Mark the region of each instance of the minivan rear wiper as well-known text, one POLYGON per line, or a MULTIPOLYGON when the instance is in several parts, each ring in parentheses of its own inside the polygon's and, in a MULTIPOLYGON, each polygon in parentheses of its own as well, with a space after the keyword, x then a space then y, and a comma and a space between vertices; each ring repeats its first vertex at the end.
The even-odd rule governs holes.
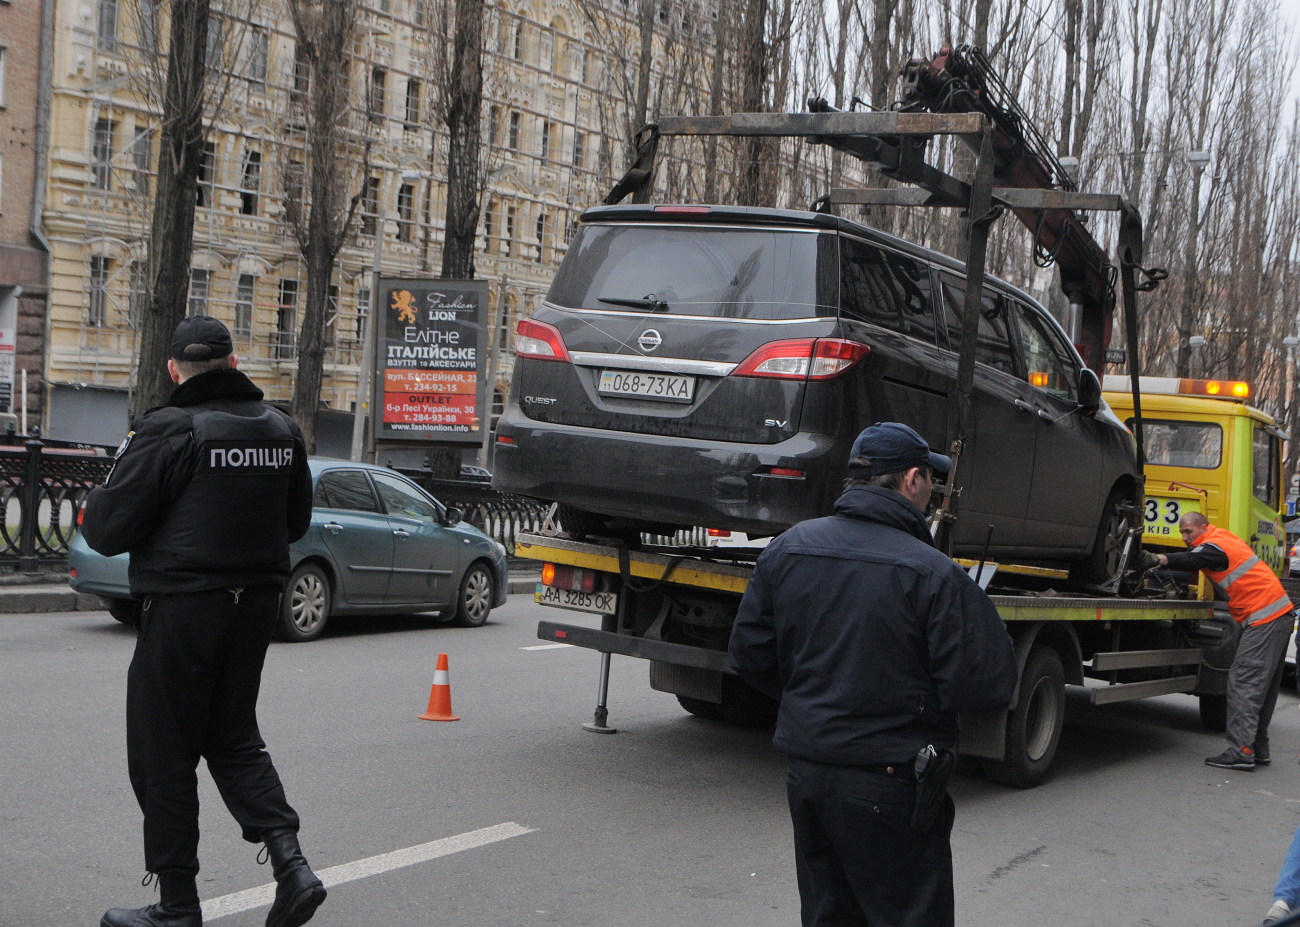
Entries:
POLYGON ((666 312, 670 308, 666 302, 651 294, 641 298, 605 297, 599 297, 598 301, 607 304, 626 307, 644 309, 655 312, 666 312))

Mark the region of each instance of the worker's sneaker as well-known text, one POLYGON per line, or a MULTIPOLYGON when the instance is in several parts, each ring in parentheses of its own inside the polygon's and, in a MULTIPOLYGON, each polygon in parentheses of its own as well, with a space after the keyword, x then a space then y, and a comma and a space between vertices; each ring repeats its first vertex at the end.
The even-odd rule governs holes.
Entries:
POLYGON ((1291 914, 1291 907, 1284 901, 1276 899, 1268 911, 1262 923, 1267 924, 1275 923, 1291 914))
POLYGON ((1219 768, 1247 771, 1253 771, 1256 764, 1254 757, 1243 755, 1231 749, 1227 749, 1222 754, 1205 759, 1207 765, 1219 768))

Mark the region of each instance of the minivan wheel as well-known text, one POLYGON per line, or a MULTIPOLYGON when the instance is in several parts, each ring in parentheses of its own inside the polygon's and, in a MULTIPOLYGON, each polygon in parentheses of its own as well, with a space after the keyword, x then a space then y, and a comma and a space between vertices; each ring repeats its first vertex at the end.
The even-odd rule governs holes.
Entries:
POLYGON ((1114 577, 1119 570, 1121 557, 1130 526, 1129 522, 1130 502, 1117 486, 1112 489, 1107 499, 1096 534, 1092 550, 1087 559, 1076 564, 1071 571, 1071 580, 1091 585, 1100 585, 1114 577))

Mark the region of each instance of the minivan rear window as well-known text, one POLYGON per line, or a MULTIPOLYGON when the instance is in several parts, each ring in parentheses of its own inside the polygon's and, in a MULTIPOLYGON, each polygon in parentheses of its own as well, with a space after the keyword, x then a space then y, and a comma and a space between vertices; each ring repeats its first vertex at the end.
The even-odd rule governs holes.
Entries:
POLYGON ((834 237, 810 230, 663 225, 591 225, 581 227, 552 283, 547 301, 561 307, 766 320, 835 316, 835 306, 818 305, 818 273, 834 256, 834 237))

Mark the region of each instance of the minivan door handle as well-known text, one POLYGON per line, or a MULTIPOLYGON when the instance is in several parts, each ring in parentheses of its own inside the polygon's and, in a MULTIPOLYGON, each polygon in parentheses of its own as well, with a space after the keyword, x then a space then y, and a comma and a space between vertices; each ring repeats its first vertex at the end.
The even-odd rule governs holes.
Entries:
POLYGON ((1030 403, 1021 399, 1015 399, 1013 402, 1014 406, 1021 411, 1027 413, 1035 413, 1039 411, 1030 403))
POLYGON ((400 539, 404 539, 409 537, 411 535, 406 530, 399 528, 392 531, 394 537, 400 539))

